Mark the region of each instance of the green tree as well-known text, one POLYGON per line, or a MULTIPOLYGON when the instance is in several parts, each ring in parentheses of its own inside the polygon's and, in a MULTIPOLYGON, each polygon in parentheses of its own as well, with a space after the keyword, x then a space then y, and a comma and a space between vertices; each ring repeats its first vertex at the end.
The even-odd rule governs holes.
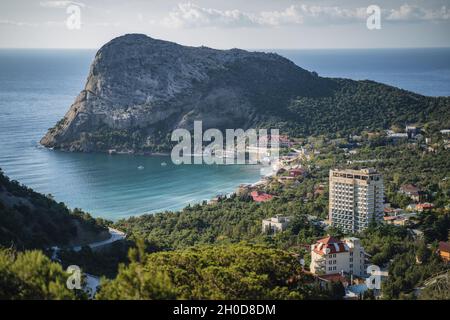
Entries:
POLYGON ((83 296, 82 293, 67 289, 66 284, 68 274, 63 271, 61 265, 50 261, 41 251, 33 251, 17 252, 10 250, 0 249, 0 299, 9 299, 13 300, 24 299, 76 299, 83 296))
POLYGON ((98 299, 159 299, 163 298, 196 299, 304 299, 312 297, 311 278, 303 273, 301 266, 296 258, 283 251, 255 245, 235 244, 228 245, 202 246, 169 252, 159 252, 145 255, 145 259, 140 262, 133 262, 127 267, 122 266, 116 279, 104 282, 98 295, 98 299))

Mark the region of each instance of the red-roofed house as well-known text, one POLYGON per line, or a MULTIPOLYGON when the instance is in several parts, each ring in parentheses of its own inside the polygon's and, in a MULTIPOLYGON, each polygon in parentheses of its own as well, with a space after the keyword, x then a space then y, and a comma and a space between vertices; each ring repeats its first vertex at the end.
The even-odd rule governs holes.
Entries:
POLYGON ((434 205, 431 203, 420 203, 416 205, 416 210, 420 212, 427 210, 430 210, 434 208, 434 205))
POLYGON ((419 188, 414 185, 410 184, 405 184, 400 187, 400 193, 407 195, 408 197, 414 201, 419 202, 420 200, 420 192, 419 188))
POLYGON ((294 177, 296 177, 304 175, 305 171, 305 170, 300 168, 297 168, 289 170, 289 176, 294 177))
POLYGON ((443 261, 447 262, 448 264, 450 261, 450 242, 446 242, 440 241, 439 244, 438 250, 439 254, 443 261))
POLYGON ((397 218, 396 216, 387 216, 383 217, 384 222, 389 224, 393 224, 394 222, 397 218))
POLYGON ((338 273, 336 274, 328 274, 317 276, 318 279, 324 282, 341 282, 345 287, 349 285, 350 281, 344 276, 338 273))
POLYGON ((253 201, 258 202, 263 202, 271 200, 273 197, 274 196, 264 193, 262 193, 257 191, 253 191, 251 192, 251 196, 253 200, 253 201))
POLYGON ((366 273, 366 255, 362 246, 358 238, 346 238, 342 240, 329 236, 319 240, 311 246, 311 262, 310 269, 313 274, 323 275, 345 273, 352 274, 358 276, 364 276, 366 273))

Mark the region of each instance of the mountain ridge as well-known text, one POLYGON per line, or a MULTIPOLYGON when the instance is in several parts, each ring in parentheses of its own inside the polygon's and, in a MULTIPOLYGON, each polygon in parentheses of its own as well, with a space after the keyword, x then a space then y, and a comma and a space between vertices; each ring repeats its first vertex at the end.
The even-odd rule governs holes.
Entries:
POLYGON ((289 134, 306 134, 327 132, 327 127, 338 124, 336 130, 345 125, 343 114, 349 113, 352 120, 364 124, 346 131, 360 131, 362 127, 383 128, 393 123, 383 120, 383 113, 393 113, 393 118, 403 117, 402 121, 417 122, 439 119, 436 111, 448 112, 449 99, 427 97, 373 82, 321 77, 298 66, 286 58, 274 53, 250 52, 240 49, 220 50, 203 47, 189 47, 139 34, 129 34, 111 40, 98 51, 91 66, 86 84, 63 119, 42 138, 41 142, 44 146, 72 151, 96 151, 105 152, 111 149, 140 153, 170 150, 170 133, 177 128, 192 129, 194 120, 202 120, 204 128, 244 128, 257 127, 278 128, 289 134), (418 117, 421 108, 434 114, 418 117), (374 117, 374 126, 368 119, 374 117), (314 130, 318 126, 325 126, 320 130, 314 130))

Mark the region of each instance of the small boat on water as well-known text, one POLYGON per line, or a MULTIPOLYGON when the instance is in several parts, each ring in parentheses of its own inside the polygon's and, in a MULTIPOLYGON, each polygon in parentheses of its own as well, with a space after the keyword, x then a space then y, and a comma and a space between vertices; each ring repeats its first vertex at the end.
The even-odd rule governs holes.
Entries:
POLYGON ((136 168, 139 170, 143 170, 144 168, 145 167, 141 165, 136 168))
POLYGON ((167 163, 166 162, 162 162, 161 165, 162 166, 167 166, 167 163))

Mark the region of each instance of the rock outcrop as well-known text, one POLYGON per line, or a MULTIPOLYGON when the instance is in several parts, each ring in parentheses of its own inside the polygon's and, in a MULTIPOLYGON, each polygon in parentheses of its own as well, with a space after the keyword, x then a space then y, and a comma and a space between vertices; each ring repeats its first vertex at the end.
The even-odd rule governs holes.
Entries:
POLYGON ((110 149, 128 149, 134 151, 154 150, 155 145, 167 138, 167 134, 176 128, 192 128, 193 120, 202 120, 204 128, 247 128, 277 115, 289 100, 298 95, 313 96, 317 94, 318 82, 326 82, 313 74, 297 66, 287 59, 275 54, 238 50, 217 50, 205 47, 188 47, 138 34, 131 34, 114 39, 102 47, 96 55, 91 67, 85 88, 78 96, 63 119, 42 138, 41 142, 44 146, 76 151, 104 151, 110 149))
POLYGON ((324 78, 299 67, 289 60, 277 54, 239 50, 219 50, 203 47, 188 47, 138 34, 130 34, 113 39, 99 50, 91 66, 86 85, 62 120, 43 137, 41 142, 44 146, 73 151, 108 151, 145 153, 159 151, 167 151, 171 148, 170 135, 175 128, 192 129, 194 120, 203 120, 203 129, 247 128, 252 127, 278 128, 283 132, 295 135, 327 134, 342 136, 368 130, 386 129, 393 124, 403 126, 407 123, 439 122, 444 127, 450 125, 450 98, 437 98, 427 97, 372 81, 356 81, 345 79, 324 78))

